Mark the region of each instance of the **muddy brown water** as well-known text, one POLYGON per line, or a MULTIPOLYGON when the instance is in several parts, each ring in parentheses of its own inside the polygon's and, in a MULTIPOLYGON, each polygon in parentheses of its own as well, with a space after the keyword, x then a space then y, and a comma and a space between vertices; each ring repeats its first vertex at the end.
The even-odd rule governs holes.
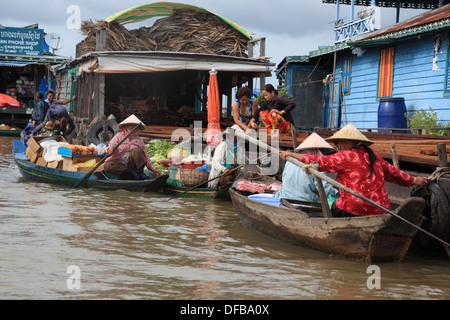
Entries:
MULTIPOLYGON (((450 298, 450 259, 443 257, 426 257, 409 254, 403 262, 378 264, 378 273, 374 273, 374 266, 367 263, 350 261, 278 241, 244 227, 230 201, 183 199, 167 200, 169 196, 161 193, 135 193, 124 191, 99 191, 92 189, 75 189, 24 180, 14 165, 0 160, 0 299, 72 299, 223 300, 309 300, 362 299, 366 300, 389 299, 407 300, 412 299, 434 299, 445 300, 450 298)), ((12 137, 0 137, 0 159, 12 162, 12 137)))

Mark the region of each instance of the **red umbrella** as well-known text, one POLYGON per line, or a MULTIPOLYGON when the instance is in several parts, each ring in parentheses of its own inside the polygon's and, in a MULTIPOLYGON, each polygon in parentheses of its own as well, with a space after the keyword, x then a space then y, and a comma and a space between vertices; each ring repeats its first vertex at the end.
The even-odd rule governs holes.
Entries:
POLYGON ((219 94, 217 76, 217 72, 214 68, 210 72, 210 76, 208 92, 207 108, 208 116, 207 139, 207 144, 212 144, 216 146, 222 142, 222 138, 220 128, 220 111, 219 94))
POLYGON ((16 100, 10 96, 9 95, 3 94, 0 93, 0 107, 19 108, 23 107, 22 106, 21 103, 16 100))

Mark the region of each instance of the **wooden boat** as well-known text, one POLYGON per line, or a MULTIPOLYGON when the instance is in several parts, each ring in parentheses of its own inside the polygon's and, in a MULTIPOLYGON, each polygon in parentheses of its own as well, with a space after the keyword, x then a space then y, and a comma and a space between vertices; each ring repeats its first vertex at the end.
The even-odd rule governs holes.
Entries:
MULTIPOLYGON (((416 233, 417 229, 392 215, 388 214, 347 218, 324 218, 320 204, 304 203, 295 203, 291 200, 282 199, 280 206, 276 206, 248 198, 246 194, 237 190, 235 183, 229 192, 234 206, 242 221, 245 226, 259 231, 272 237, 298 245, 304 246, 331 254, 353 259, 374 262, 399 261, 403 259, 416 233)), ((425 199, 417 197, 412 197, 403 200, 394 211, 399 216, 407 220, 418 227, 422 220, 422 212, 425 205, 425 199)))
MULTIPOLYGON (((76 172, 72 172, 40 166, 30 162, 28 158, 25 155, 26 146, 20 141, 16 139, 13 143, 14 151, 14 159, 22 176, 26 179, 60 185, 73 186, 79 182, 87 173, 76 172)), ((105 190, 111 190, 122 189, 132 191, 158 191, 163 188, 169 175, 155 176, 148 180, 121 180, 108 178, 107 174, 96 173, 95 175, 91 175, 81 186, 86 187, 95 188, 105 190)))
POLYGON ((178 195, 181 197, 189 197, 207 199, 226 198, 230 198, 229 190, 232 185, 229 185, 222 189, 206 188, 196 188, 189 190, 191 188, 181 185, 178 180, 168 179, 166 183, 165 192, 174 195, 178 195))
POLYGON ((20 136, 22 130, 11 129, 3 130, 0 129, 0 136, 20 136))

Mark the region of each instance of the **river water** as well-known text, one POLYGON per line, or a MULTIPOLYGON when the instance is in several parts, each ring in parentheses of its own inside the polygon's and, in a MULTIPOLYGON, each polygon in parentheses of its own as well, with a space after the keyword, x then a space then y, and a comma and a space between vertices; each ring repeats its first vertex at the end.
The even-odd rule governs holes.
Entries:
POLYGON ((319 300, 354 299, 372 300, 385 299, 432 299, 445 300, 450 298, 450 259, 444 257, 436 258, 408 255, 403 262, 379 264, 375 274, 370 264, 345 260, 319 252, 286 244, 244 227, 230 201, 183 199, 177 198, 168 202, 168 195, 157 193, 134 193, 123 191, 99 191, 92 189, 75 189, 28 181, 22 178, 17 168, 4 161, 12 161, 12 137, 0 137, 0 244, 0 299, 14 300, 23 299, 41 300, 80 299, 195 300, 319 300))

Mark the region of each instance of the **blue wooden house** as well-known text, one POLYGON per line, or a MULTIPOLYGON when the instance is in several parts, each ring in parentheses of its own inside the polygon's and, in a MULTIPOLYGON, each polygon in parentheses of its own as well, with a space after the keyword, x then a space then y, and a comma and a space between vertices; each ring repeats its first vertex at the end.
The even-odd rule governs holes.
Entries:
POLYGON ((288 56, 278 65, 277 76, 280 82, 287 86, 298 107, 292 111, 297 128, 325 127, 338 128, 348 123, 352 123, 359 128, 386 128, 385 124, 380 122, 380 104, 391 100, 395 109, 404 102, 405 112, 401 107, 394 116, 399 120, 398 125, 388 127, 406 127, 405 111, 410 115, 413 111, 431 108, 436 111, 440 122, 450 122, 450 7, 450 1, 393 1, 323 0, 324 3, 334 3, 338 6, 335 27, 336 36, 334 44, 311 52, 305 56, 288 56), (399 8, 414 8, 430 10, 413 18, 400 22, 393 25, 382 29, 376 29, 376 6, 389 6, 399 8), (352 6, 351 21, 339 19, 339 4, 348 4, 352 6), (359 13, 357 18, 352 17, 354 5, 370 5, 368 9, 359 13))

